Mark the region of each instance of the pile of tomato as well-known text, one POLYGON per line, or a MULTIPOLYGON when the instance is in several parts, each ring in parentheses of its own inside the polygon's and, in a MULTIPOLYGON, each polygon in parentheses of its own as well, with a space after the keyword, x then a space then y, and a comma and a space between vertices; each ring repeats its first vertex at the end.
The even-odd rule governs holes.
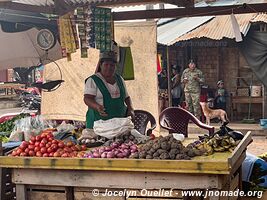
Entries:
POLYGON ((86 145, 77 145, 70 141, 69 141, 65 143, 63 141, 55 139, 51 131, 43 131, 40 135, 34 136, 33 135, 27 143, 27 141, 23 141, 19 147, 13 151, 12 150, 11 156, 19 156, 38 157, 79 157, 79 152, 84 151, 87 149, 86 145))

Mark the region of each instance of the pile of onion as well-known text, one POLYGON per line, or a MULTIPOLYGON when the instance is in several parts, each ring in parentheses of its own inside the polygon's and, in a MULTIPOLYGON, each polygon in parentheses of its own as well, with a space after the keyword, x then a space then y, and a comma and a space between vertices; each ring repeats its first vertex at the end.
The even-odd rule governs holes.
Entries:
POLYGON ((104 147, 104 146, 97 148, 96 148, 84 155, 85 158, 127 158, 132 154, 138 152, 138 146, 131 141, 128 143, 124 143, 120 144, 116 142, 114 142, 109 146, 104 147))

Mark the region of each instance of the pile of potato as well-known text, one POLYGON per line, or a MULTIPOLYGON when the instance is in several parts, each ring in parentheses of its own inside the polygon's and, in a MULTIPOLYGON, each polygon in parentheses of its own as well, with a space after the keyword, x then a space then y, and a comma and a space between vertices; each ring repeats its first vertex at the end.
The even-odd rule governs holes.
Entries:
POLYGON ((194 149, 190 147, 186 147, 179 141, 174 138, 172 134, 169 135, 165 137, 161 136, 153 140, 148 141, 148 142, 139 148, 139 152, 137 152, 131 155, 130 158, 138 159, 155 159, 168 160, 166 159, 175 160, 190 160, 192 157, 203 154, 199 151, 201 150, 194 149))

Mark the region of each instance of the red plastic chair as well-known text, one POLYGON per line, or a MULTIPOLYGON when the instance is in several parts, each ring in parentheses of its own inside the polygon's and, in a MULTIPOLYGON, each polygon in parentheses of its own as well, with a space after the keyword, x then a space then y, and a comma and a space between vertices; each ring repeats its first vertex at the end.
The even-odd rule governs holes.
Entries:
POLYGON ((189 120, 190 120, 198 126, 203 129, 209 130, 208 131, 211 136, 214 132, 214 127, 210 126, 207 125, 198 120, 195 116, 186 110, 182 108, 178 107, 169 107, 162 111, 159 117, 159 123, 162 128, 166 129, 171 133, 175 133, 184 134, 186 138, 187 136, 188 138, 188 126, 189 120))
POLYGON ((145 135, 149 136, 156 127, 156 121, 152 114, 146 111, 142 110, 134 110, 135 115, 135 119, 133 121, 134 124, 134 128, 142 134, 145 135), (147 126, 150 121, 150 123, 151 127, 147 129, 147 126))

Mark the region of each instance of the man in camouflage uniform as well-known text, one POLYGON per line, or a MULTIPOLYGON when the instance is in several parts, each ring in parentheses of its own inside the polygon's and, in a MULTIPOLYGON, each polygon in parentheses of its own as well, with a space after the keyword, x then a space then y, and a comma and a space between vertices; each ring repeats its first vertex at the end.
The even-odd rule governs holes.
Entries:
POLYGON ((189 109, 189 111, 193 114, 199 119, 201 115, 199 100, 200 102, 200 93, 201 87, 200 89, 200 84, 204 83, 204 77, 202 71, 196 68, 196 66, 193 60, 190 60, 189 67, 183 71, 181 79, 184 85, 185 100, 189 109))

